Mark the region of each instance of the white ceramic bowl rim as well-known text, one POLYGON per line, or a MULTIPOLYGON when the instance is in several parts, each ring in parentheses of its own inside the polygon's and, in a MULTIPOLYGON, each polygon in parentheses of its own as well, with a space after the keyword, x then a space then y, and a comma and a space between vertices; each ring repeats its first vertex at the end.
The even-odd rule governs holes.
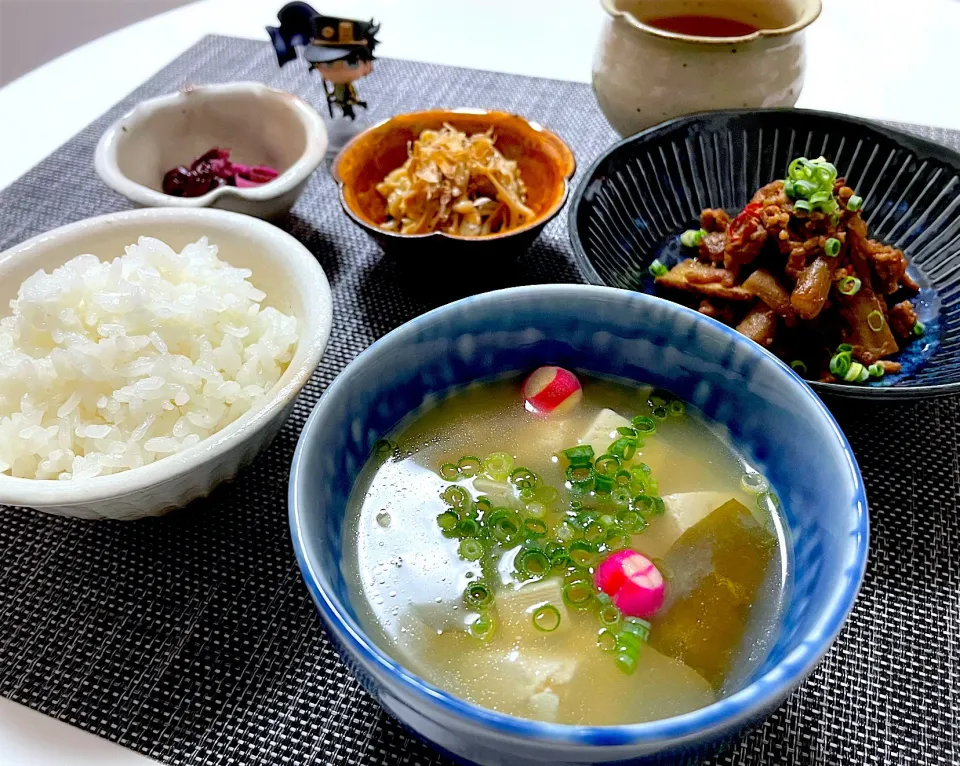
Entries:
POLYGON ((768 37, 789 36, 806 28, 818 18, 822 10, 822 0, 806 0, 806 6, 796 21, 784 27, 765 29, 761 29, 746 35, 731 37, 711 37, 673 32, 650 25, 639 19, 631 13, 616 7, 616 0, 600 0, 601 7, 613 18, 622 20, 639 30, 658 37, 675 40, 706 44, 721 45, 740 44, 768 37))
MULTIPOLYGON (((114 223, 141 220, 153 222, 208 221, 214 226, 246 229, 253 236, 275 246, 277 252, 282 252, 309 276, 309 289, 315 292, 317 299, 310 302, 309 316, 316 320, 318 331, 311 337, 300 337, 291 362, 273 389, 257 404, 229 425, 193 446, 144 466, 112 474, 76 481, 42 480, 13 477, 0 473, 0 501, 7 505, 37 508, 83 504, 133 495, 224 454, 249 432, 257 430, 299 393, 318 364, 329 338, 332 322, 332 298, 328 281, 317 260, 306 247, 289 234, 266 222, 246 215, 214 209, 180 209, 149 208, 108 214, 71 223, 32 238, 0 254, 0 275, 13 260, 30 256, 32 250, 58 239, 105 227, 114 223)), ((298 317, 302 325, 304 317, 298 317)))
MULTIPOLYGON (((798 640, 798 645, 776 666, 741 689, 705 707, 684 714, 650 722, 619 726, 575 726, 530 720, 492 711, 464 700, 418 677, 384 652, 375 641, 369 638, 335 595, 319 585, 325 581, 315 568, 301 520, 298 473, 305 470, 303 454, 312 422, 321 416, 333 390, 352 386, 353 371, 385 347, 417 338, 423 325, 429 325, 436 315, 454 311, 471 302, 489 302, 525 294, 550 294, 559 305, 568 302, 579 291, 622 296, 625 291, 601 286, 547 284, 512 288, 480 294, 442 306, 405 323, 368 347, 337 377, 304 426, 293 458, 288 500, 292 540, 295 554, 307 585, 329 629, 386 688, 397 690, 400 698, 410 695, 426 708, 467 730, 474 725, 487 726, 497 736, 583 748, 696 743, 746 724, 773 709, 812 672, 840 632, 852 608, 864 577, 869 543, 869 522, 865 488, 850 445, 832 414, 805 382, 773 354, 743 337, 732 328, 681 305, 669 303, 670 310, 685 313, 711 325, 753 355, 763 355, 783 372, 783 385, 797 397, 805 400, 829 425, 846 458, 856 497, 856 535, 848 550, 844 577, 824 593, 824 601, 815 624, 798 640)), ((631 293, 639 303, 664 300, 640 293, 631 293)))
POLYGON ((114 190, 141 205, 192 208, 207 207, 221 197, 230 196, 252 201, 271 200, 288 192, 311 175, 323 160, 327 149, 326 129, 322 116, 311 106, 296 95, 255 82, 233 82, 225 84, 190 85, 176 92, 141 102, 115 122, 102 136, 95 151, 95 168, 102 180, 114 190), (123 131, 134 131, 141 122, 158 111, 186 104, 197 97, 226 95, 244 93, 273 98, 287 105, 296 115, 304 129, 306 138, 304 151, 296 162, 270 182, 256 187, 241 188, 227 185, 220 186, 198 197, 175 197, 145 186, 132 180, 120 171, 117 163, 118 141, 123 131))

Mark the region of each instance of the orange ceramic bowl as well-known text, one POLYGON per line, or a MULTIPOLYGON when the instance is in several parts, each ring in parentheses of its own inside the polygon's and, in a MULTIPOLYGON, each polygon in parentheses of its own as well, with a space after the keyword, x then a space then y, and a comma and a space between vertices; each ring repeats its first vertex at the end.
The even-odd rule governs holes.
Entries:
POLYGON ((385 252, 426 256, 446 254, 455 248, 458 253, 484 254, 499 259, 505 254, 516 255, 529 247, 549 221, 558 214, 568 196, 568 183, 575 170, 575 160, 572 151, 558 136, 536 123, 505 112, 463 108, 450 110, 434 110, 398 115, 362 132, 347 144, 336 159, 331 172, 339 184, 341 204, 349 217, 379 243, 385 252), (404 164, 408 155, 408 147, 424 130, 441 128, 445 123, 470 135, 494 128, 496 146, 505 157, 518 162, 518 168, 527 190, 526 204, 536 212, 536 217, 525 225, 505 232, 471 237, 444 233, 404 234, 384 230, 379 226, 387 220, 385 198, 375 189, 388 173, 404 164))

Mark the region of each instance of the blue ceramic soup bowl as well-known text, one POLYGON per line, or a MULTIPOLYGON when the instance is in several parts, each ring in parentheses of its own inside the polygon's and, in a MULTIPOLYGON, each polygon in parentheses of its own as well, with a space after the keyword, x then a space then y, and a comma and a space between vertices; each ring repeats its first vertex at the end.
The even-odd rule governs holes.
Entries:
POLYGON ((772 712, 816 665, 836 637, 852 607, 863 576, 868 546, 867 506, 862 478, 846 438, 813 391, 782 362, 732 329, 684 307, 646 295, 605 287, 551 285, 514 288, 483 294, 443 306, 396 329, 358 356, 329 388, 305 426, 293 461, 289 493, 290 520, 297 559, 321 618, 346 663, 387 711, 423 738, 460 758, 485 764, 563 764, 603 762, 672 763, 700 757, 772 712), (342 569, 344 514, 352 487, 375 442, 408 414, 438 394, 474 381, 550 363, 649 383, 669 389, 705 412, 736 448, 770 479, 781 496, 790 539, 791 580, 779 639, 744 687, 706 708, 665 720, 618 727, 578 727, 524 720, 477 707, 431 685, 397 663, 363 631, 351 604, 342 569))

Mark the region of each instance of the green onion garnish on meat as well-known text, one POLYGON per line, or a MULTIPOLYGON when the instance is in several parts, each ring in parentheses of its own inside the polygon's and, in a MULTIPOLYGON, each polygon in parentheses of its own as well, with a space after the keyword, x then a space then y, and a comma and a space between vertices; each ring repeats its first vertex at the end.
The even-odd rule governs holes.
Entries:
POLYGON ((648 267, 648 271, 654 278, 661 277, 667 274, 669 270, 667 266, 655 258, 648 267))
POLYGON ((917 321, 912 329, 912 334, 917 337, 923 336, 925 332, 925 325, 921 322, 917 321))
POLYGON ((784 192, 794 203, 794 209, 808 212, 819 211, 831 216, 837 214, 839 206, 834 196, 834 187, 837 177, 837 168, 822 157, 811 160, 801 157, 792 161, 788 167, 787 178, 784 183, 784 192))
POLYGON ((875 332, 878 332, 883 329, 885 320, 882 313, 878 310, 873 310, 867 317, 867 323, 871 330, 875 332))
POLYGON ((846 276, 839 280, 837 286, 838 291, 844 295, 848 296, 852 296, 858 293, 862 284, 859 278, 852 276, 846 276))
POLYGON ((868 372, 870 377, 875 378, 882 378, 885 373, 885 369, 881 363, 877 362, 878 363, 871 364, 868 368, 868 372))
POLYGON ((691 229, 683 232, 680 237, 681 244, 685 247, 690 248, 698 247, 707 233, 704 229, 691 229))
POLYGON ((851 212, 856 212, 862 207, 863 201, 862 197, 857 195, 853 195, 848 199, 846 206, 847 210, 851 212))
POLYGON ((831 237, 826 240, 824 247, 824 252, 826 256, 833 257, 839 255, 841 248, 841 244, 840 240, 834 237, 831 237))

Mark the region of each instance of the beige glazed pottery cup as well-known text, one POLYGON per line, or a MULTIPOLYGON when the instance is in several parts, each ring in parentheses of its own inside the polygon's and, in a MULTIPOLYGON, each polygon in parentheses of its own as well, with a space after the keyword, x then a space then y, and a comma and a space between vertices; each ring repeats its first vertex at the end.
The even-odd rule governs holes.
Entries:
POLYGON ((600 107, 612 126, 624 137, 674 117, 706 110, 794 106, 803 85, 805 54, 803 30, 819 16, 822 0, 599 0, 607 15, 601 33, 593 64, 593 85, 600 107), (677 33, 650 25, 647 21, 680 16, 710 16, 745 23, 757 30, 737 37, 711 37, 677 33))

